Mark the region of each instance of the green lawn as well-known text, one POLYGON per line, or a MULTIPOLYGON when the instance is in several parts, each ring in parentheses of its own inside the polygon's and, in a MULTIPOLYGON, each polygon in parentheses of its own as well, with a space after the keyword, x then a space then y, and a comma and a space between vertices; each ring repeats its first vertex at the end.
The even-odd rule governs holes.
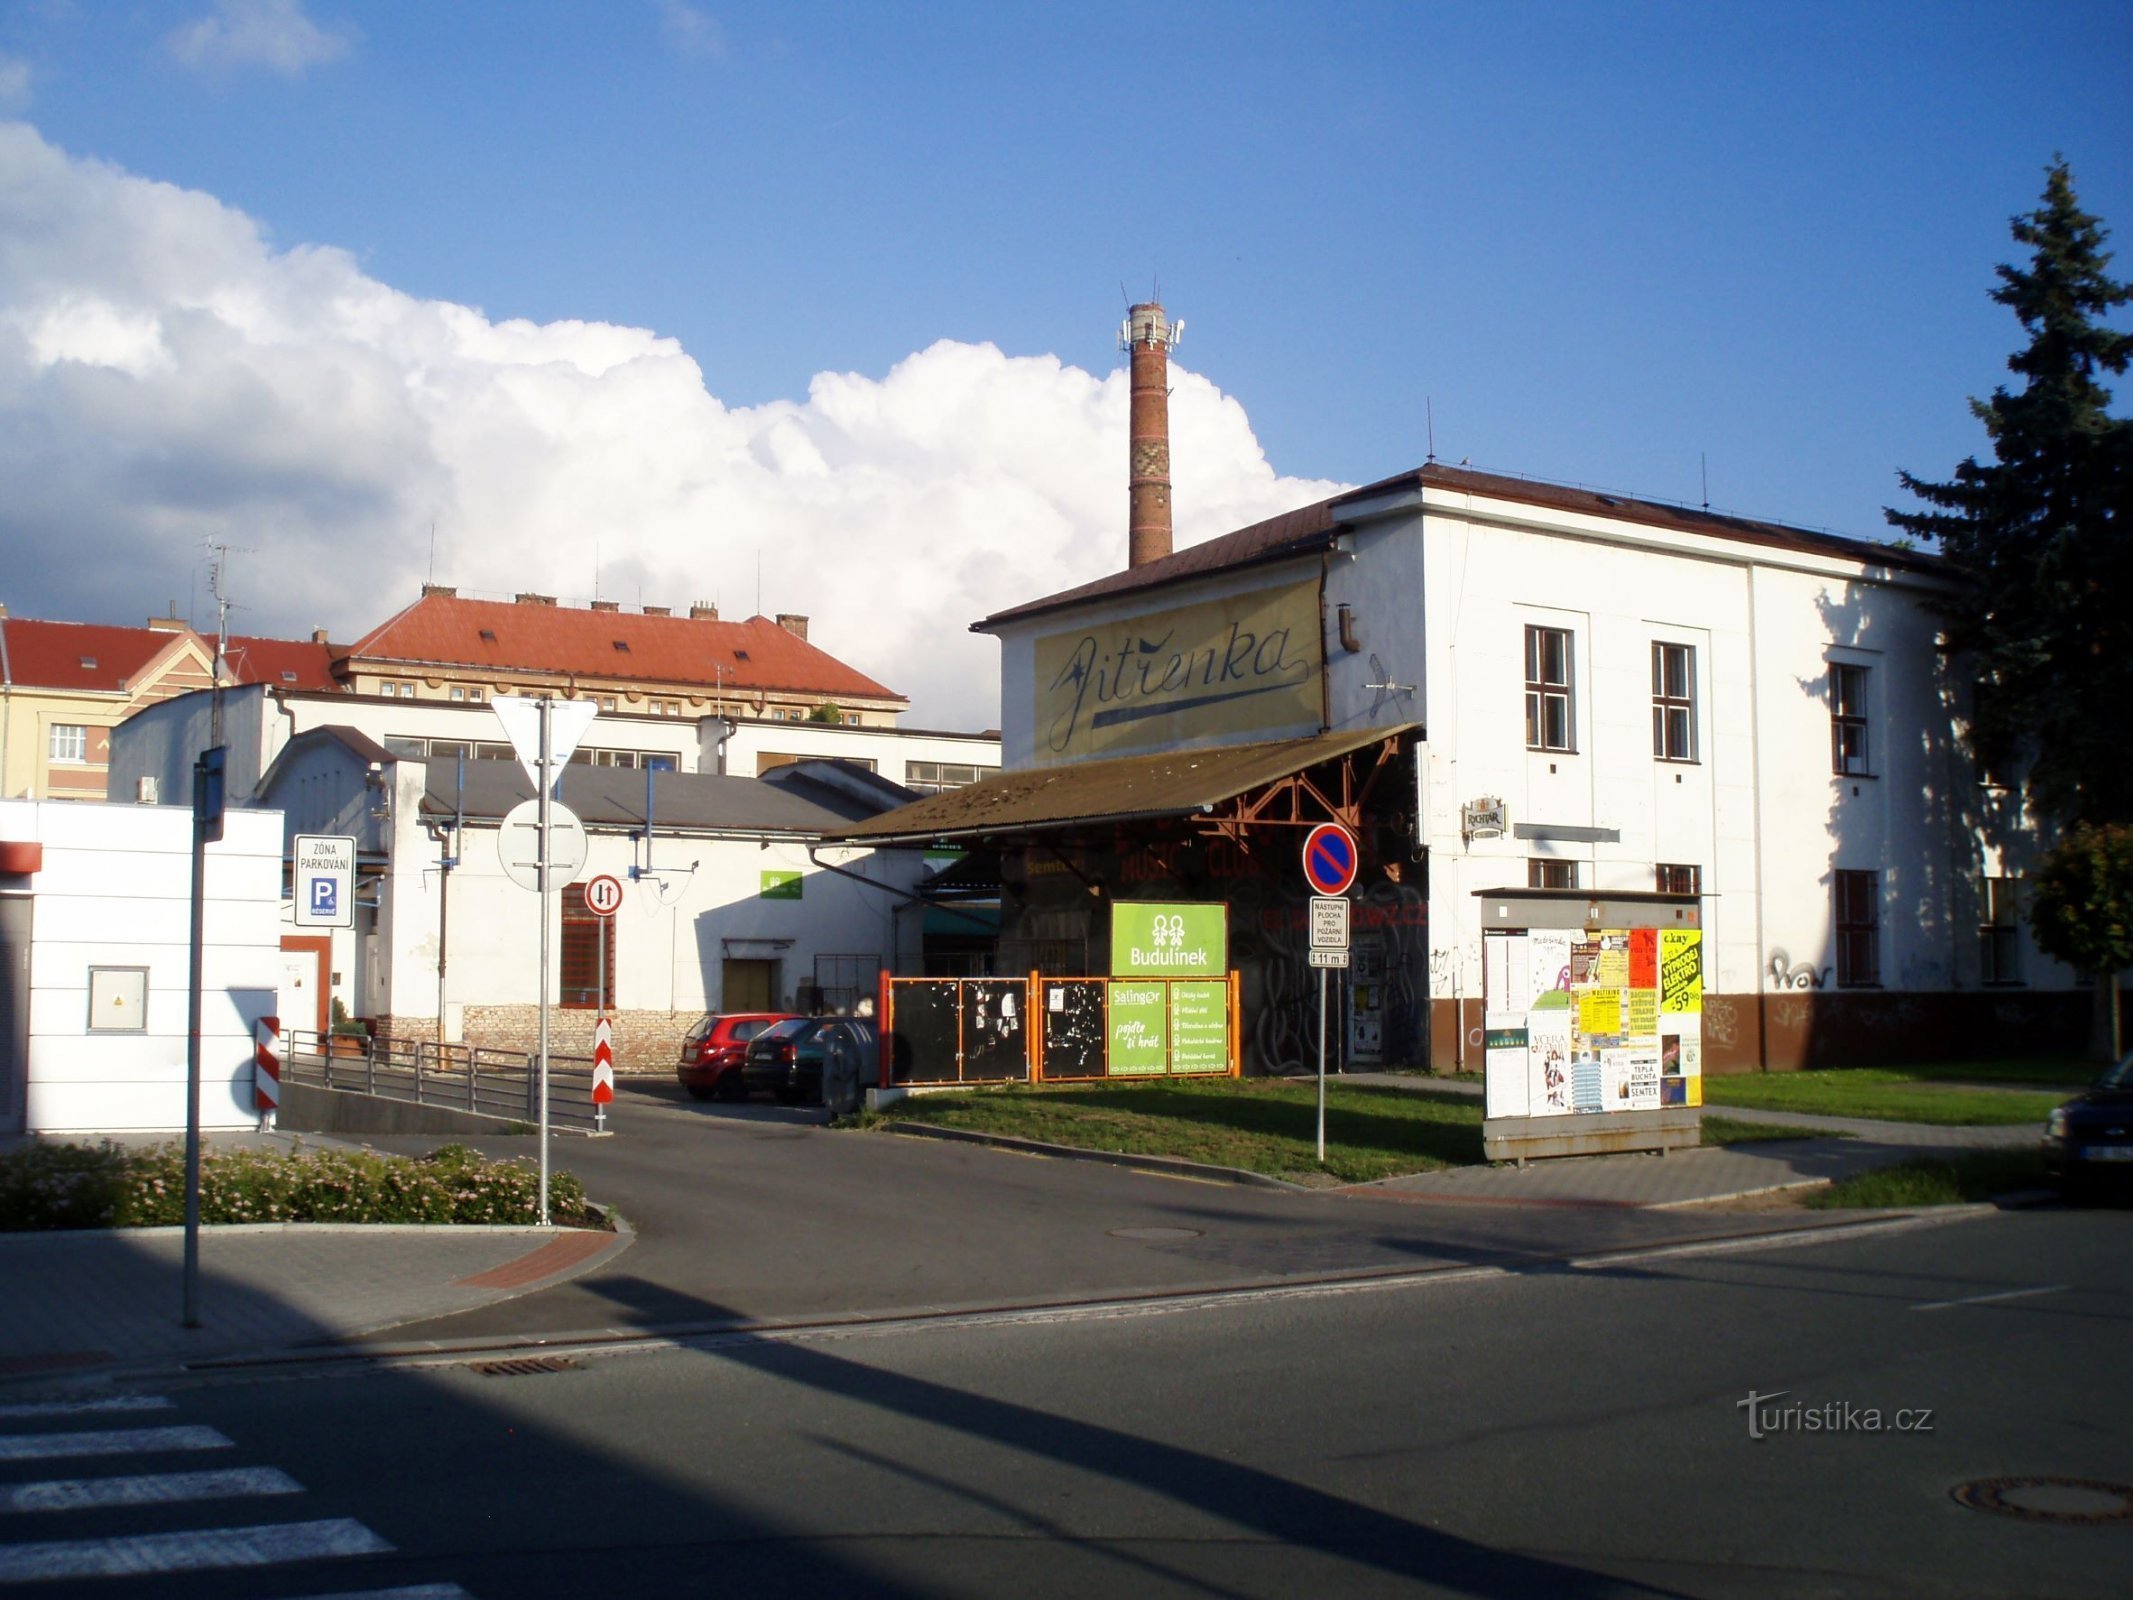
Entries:
POLYGON ((1990 1150, 1969 1152, 1950 1158, 1918 1158, 1842 1180, 1810 1196, 1804 1204, 1818 1209, 1930 1206, 1984 1201, 2008 1192, 2041 1187, 2045 1181, 2042 1153, 2032 1150, 1990 1150))
POLYGON ((1328 1083, 1326 1097, 1327 1163, 1321 1169, 1316 1158, 1316 1082, 1258 1078, 997 1089, 911 1096, 863 1122, 910 1122, 1032 1139, 1079 1148, 1164 1156, 1238 1168, 1297 1182, 1358 1182, 1482 1161, 1480 1097, 1328 1083))
POLYGON ((1806 1114, 1964 1126, 2039 1124, 2067 1096, 2058 1092, 1970 1087, 1981 1064, 1961 1063, 1948 1067, 1856 1068, 1704 1077, 1704 1101, 1710 1107, 1737 1107, 1806 1114))

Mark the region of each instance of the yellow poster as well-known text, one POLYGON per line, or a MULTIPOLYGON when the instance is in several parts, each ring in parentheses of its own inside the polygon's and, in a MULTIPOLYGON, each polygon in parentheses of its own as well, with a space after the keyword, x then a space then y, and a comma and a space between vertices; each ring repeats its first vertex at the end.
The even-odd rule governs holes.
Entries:
POLYGON ((1576 992, 1580 1035, 1588 1039, 1598 1036, 1616 1036, 1620 1034, 1622 1017, 1621 991, 1613 989, 1593 989, 1576 992))
POLYGON ((1212 735, 1314 733, 1322 726, 1322 641, 1317 584, 1304 582, 1040 637, 1034 647, 1036 762, 1043 764, 1162 748, 1212 735))
POLYGON ((1642 1041, 1656 1038, 1658 1033, 1659 997, 1658 991, 1653 989, 1633 989, 1628 991, 1628 1012, 1625 1033, 1630 1039, 1642 1041))
POLYGON ((1627 932, 1609 931, 1600 936, 1599 947, 1592 980, 1598 986, 1611 989, 1624 989, 1630 984, 1630 940, 1627 932))
POLYGON ((1661 929, 1660 934, 1660 1010, 1669 1014, 1700 1014, 1702 986, 1701 957, 1701 931, 1696 929, 1661 929))

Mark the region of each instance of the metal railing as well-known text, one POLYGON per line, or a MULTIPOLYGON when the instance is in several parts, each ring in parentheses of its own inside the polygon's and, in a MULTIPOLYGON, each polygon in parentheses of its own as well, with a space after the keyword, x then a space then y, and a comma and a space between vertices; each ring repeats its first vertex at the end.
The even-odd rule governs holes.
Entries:
MULTIPOLYGON (((322 1034, 291 1029, 280 1036, 283 1079, 299 1084, 531 1123, 539 1121, 538 1066, 530 1053, 385 1037, 322 1034)), ((549 1121, 552 1128, 591 1133, 597 1125, 591 1098, 592 1062, 587 1058, 551 1055, 549 1059, 549 1121)))

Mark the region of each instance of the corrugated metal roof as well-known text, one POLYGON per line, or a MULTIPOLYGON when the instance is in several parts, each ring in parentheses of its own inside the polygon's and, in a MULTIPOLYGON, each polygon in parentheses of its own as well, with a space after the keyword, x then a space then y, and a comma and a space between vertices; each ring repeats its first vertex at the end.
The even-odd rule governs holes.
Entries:
MULTIPOLYGON (((658 830, 813 838, 847 832, 853 819, 765 781, 724 775, 653 772, 651 812, 658 830)), ((562 800, 589 827, 642 828, 646 819, 646 773, 638 771, 571 764, 562 775, 562 800)), ((471 760, 464 763, 465 786, 457 807, 468 818, 496 820, 535 793, 533 784, 517 761, 471 760)), ((455 810, 455 762, 431 759, 422 809, 426 817, 451 817, 455 810)))
POLYGON ((965 787, 925 798, 846 830, 841 836, 856 843, 929 840, 1007 834, 1091 823, 1188 814, 1411 729, 1415 723, 1397 727, 1342 731, 1298 739, 1169 752, 1001 773, 965 787))
POLYGON ((769 692, 830 700, 842 697, 898 701, 905 699, 772 620, 758 616, 741 622, 426 595, 363 637, 346 651, 345 666, 448 667, 495 673, 518 671, 746 694, 769 692))
POLYGON ((1567 485, 1432 464, 1321 501, 1179 551, 1160 561, 1114 573, 1086 584, 998 612, 974 625, 974 631, 1087 602, 1312 553, 1330 546, 1341 533, 1343 509, 1386 495, 1430 488, 1607 518, 1704 537, 1811 552, 1917 571, 1945 570, 1940 557, 1891 545, 1567 485))

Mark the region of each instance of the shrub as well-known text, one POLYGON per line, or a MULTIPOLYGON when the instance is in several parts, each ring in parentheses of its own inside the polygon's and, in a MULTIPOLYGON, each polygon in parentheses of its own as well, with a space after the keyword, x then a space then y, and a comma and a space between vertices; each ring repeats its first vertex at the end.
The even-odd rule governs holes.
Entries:
MULTIPOLYGON (((524 1160, 490 1161, 462 1145, 448 1145, 421 1159, 388 1155, 369 1150, 227 1151, 202 1155, 199 1211, 203 1223, 308 1222, 471 1224, 531 1224, 537 1220, 538 1171, 524 1160)), ((41 1142, 0 1157, 0 1229, 27 1230, 175 1225, 184 1221, 184 1152, 178 1143, 129 1150, 107 1142, 95 1147, 41 1142)), ((560 1223, 588 1222, 583 1184, 567 1171, 550 1173, 550 1214, 560 1223)))

